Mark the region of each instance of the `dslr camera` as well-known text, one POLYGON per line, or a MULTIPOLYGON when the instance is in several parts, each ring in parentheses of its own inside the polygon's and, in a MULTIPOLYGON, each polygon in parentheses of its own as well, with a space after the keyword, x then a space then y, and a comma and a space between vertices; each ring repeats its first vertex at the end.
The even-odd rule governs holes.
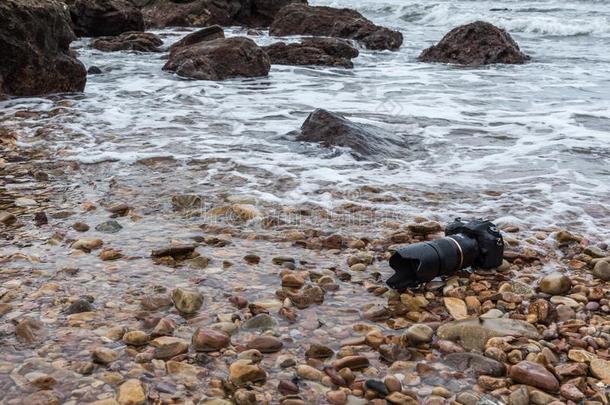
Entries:
POLYGON ((436 240, 412 244, 397 250, 391 257, 389 261, 390 266, 396 272, 386 282, 390 288, 400 291, 416 287, 437 277, 450 275, 464 268, 471 267, 487 269, 495 268, 501 265, 503 259, 504 245, 502 235, 494 224, 488 220, 478 219, 466 222, 458 218, 445 227, 445 237, 436 240))

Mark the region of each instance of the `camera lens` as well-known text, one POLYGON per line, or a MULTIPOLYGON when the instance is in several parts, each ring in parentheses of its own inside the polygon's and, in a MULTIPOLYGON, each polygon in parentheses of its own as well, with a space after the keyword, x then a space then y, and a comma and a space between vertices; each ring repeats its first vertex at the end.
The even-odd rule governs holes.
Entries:
POLYGON ((472 265, 478 254, 478 245, 476 240, 460 233, 432 241, 413 244, 397 250, 390 259, 389 264, 396 273, 388 279, 387 284, 394 289, 401 290, 414 287, 421 283, 430 281, 438 276, 451 274, 460 269, 472 265))

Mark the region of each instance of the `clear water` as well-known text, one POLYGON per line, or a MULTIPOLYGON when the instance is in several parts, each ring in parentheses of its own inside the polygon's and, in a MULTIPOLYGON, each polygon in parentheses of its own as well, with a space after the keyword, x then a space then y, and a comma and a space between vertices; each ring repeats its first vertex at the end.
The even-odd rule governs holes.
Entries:
MULTIPOLYGON (((214 82, 184 80, 162 70, 163 54, 103 53, 89 48, 87 38, 76 43, 82 62, 100 67, 105 73, 89 77, 85 95, 71 96, 69 113, 43 118, 8 119, 18 125, 29 124, 32 132, 41 125, 55 129, 48 136, 34 140, 56 150, 58 157, 87 164, 111 162, 115 172, 130 173, 138 159, 169 155, 184 163, 171 186, 190 193, 208 189, 257 198, 264 202, 294 205, 310 202, 330 209, 348 201, 381 206, 381 202, 366 200, 357 191, 366 185, 385 189, 383 208, 407 215, 425 215, 444 220, 456 215, 486 216, 534 227, 564 226, 607 240, 610 234, 610 3, 604 1, 436 1, 387 0, 317 1, 312 4, 355 7, 374 22, 401 30, 406 42, 398 52, 377 52, 362 50, 353 70, 273 66, 268 78, 214 82), (299 127, 310 111, 319 107, 344 114, 355 121, 370 123, 403 135, 413 147, 400 159, 372 162, 354 160, 347 151, 329 151, 318 146, 298 144, 283 135, 299 127), (525 65, 473 68, 417 63, 417 55, 458 24, 484 19, 507 29, 533 61, 525 65), (206 173, 189 173, 191 162, 208 162, 206 173), (214 179, 230 175, 243 181, 225 183, 214 179)), ((51 99, 19 99, 2 102, 0 113, 6 118, 19 109, 46 110, 55 107, 51 99)), ((186 31, 168 30, 159 32, 167 46, 184 35, 186 31)), ((265 45, 277 40, 265 34, 251 38, 265 45)), ((227 30, 227 35, 247 35, 237 28, 227 30)))

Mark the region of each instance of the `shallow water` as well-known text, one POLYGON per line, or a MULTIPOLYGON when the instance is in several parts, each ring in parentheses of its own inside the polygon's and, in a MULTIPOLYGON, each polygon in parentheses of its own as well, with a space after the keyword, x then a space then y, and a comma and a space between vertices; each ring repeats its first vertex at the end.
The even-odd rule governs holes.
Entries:
MULTIPOLYGON (((13 113, 22 109, 45 111, 58 107, 51 99, 18 99, 0 103, 0 118, 12 125, 29 128, 31 136, 40 125, 51 130, 43 137, 31 138, 34 143, 57 150, 57 156, 87 164, 112 161, 110 175, 125 176, 145 194, 165 195, 173 191, 248 196, 269 203, 286 205, 308 203, 331 209, 349 201, 380 208, 405 216, 421 214, 444 221, 455 215, 485 216, 533 227, 566 226, 603 239, 610 238, 610 145, 610 54, 610 4, 602 1, 433 1, 424 3, 404 0, 312 1, 317 5, 355 7, 376 23, 402 30, 406 42, 398 52, 377 52, 362 50, 353 70, 274 66, 268 78, 216 82, 188 81, 162 71, 164 54, 104 53, 88 48, 87 38, 76 43, 82 62, 100 67, 105 73, 89 77, 85 94, 64 97, 72 101, 66 113, 44 117, 14 118, 13 113), (347 151, 329 151, 314 145, 302 145, 285 138, 285 134, 299 127, 308 114, 317 106, 342 113, 357 121, 369 123, 403 135, 410 148, 404 158, 377 162, 355 161, 347 151), (490 21, 507 29, 533 61, 525 65, 465 68, 416 62, 418 52, 439 40, 451 27, 478 19, 490 21), (134 164, 138 159, 170 155, 182 163, 171 177, 160 184, 145 181, 134 164), (360 192, 365 185, 385 189, 383 203, 360 192)), ((158 31, 168 45, 183 36, 185 31, 158 31)), ((262 45, 276 41, 265 34, 251 37, 262 45)), ((246 35, 242 30, 231 29, 228 35, 246 35)))

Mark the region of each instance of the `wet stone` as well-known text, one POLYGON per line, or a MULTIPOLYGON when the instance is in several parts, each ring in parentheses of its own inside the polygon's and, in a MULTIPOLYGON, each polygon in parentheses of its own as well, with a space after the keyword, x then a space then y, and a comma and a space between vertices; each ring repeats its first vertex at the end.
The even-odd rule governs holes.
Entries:
POLYGON ((458 370, 463 371, 471 370, 476 375, 487 375, 496 377, 500 377, 506 375, 506 366, 502 363, 493 359, 474 353, 452 353, 444 356, 444 362, 458 370))
POLYGON ((211 329, 197 329, 193 335, 192 340, 192 346, 197 351, 217 351, 227 347, 230 343, 230 336, 226 333, 222 331, 211 329))
POLYGON ((283 347, 283 343, 278 339, 272 336, 262 335, 263 336, 258 336, 248 342, 246 346, 249 349, 255 349, 263 353, 272 353, 280 351, 283 347))
POLYGON ((65 312, 69 315, 78 313, 87 312, 93 311, 94 309, 91 303, 86 299, 80 298, 70 304, 68 308, 67 308, 65 312))
POLYGON ((86 223, 82 222, 75 222, 72 226, 72 228, 78 232, 86 232, 91 228, 86 223))
POLYGON ((364 385, 366 389, 369 389, 373 391, 379 395, 379 396, 384 397, 388 395, 389 393, 386 386, 385 385, 382 381, 374 379, 369 379, 367 380, 366 380, 364 385))
POLYGON ((111 220, 98 224, 95 228, 98 232, 109 233, 115 233, 119 232, 122 228, 122 226, 115 220, 111 220))
POLYGON ((605 281, 610 281, 610 262, 605 261, 601 260, 603 261, 598 261, 594 266, 594 267, 592 271, 592 275, 596 278, 605 281))
POLYGON ((528 361, 523 361, 510 368, 509 375, 514 382, 531 385, 533 386, 549 392, 556 392, 559 388, 559 383, 553 374, 550 372, 542 365, 528 361))
POLYGON ((146 394, 144 388, 142 384, 139 380, 131 379, 126 381, 119 387, 119 391, 117 397, 117 402, 121 405, 140 405, 146 403, 146 394))
POLYGON ((305 353, 306 357, 310 358, 314 358, 321 359, 332 357, 334 355, 334 351, 328 347, 320 344, 315 343, 310 345, 310 346, 305 353))
POLYGON ((569 291, 571 287, 571 280, 566 275, 559 273, 553 273, 543 277, 539 284, 539 289, 543 292, 550 295, 561 295, 569 291))
POLYGON ((182 288, 177 288, 172 291, 172 299, 177 310, 183 313, 188 314, 194 313, 198 311, 201 307, 203 303, 203 295, 199 291, 182 288))
POLYGON ((111 363, 117 360, 119 356, 118 352, 114 350, 102 347, 98 347, 91 352, 92 360, 97 363, 106 365, 111 363))
POLYGON ((333 366, 336 370, 340 370, 344 368, 348 368, 354 370, 365 368, 369 366, 369 360, 364 356, 357 355, 353 356, 347 356, 337 360, 333 362, 333 366))
POLYGON ((252 364, 246 360, 238 360, 230 365, 229 370, 229 378, 232 383, 238 386, 241 386, 250 383, 264 382, 267 377, 266 372, 262 368, 257 365, 252 364))
POLYGON ((430 326, 423 324, 414 324, 407 329, 406 335, 411 343, 415 344, 415 345, 423 343, 428 343, 432 341, 434 331, 430 326))
POLYGON ((275 329, 278 325, 277 321, 272 317, 269 314, 261 313, 249 319, 242 324, 242 329, 251 330, 260 330, 262 331, 275 329))

